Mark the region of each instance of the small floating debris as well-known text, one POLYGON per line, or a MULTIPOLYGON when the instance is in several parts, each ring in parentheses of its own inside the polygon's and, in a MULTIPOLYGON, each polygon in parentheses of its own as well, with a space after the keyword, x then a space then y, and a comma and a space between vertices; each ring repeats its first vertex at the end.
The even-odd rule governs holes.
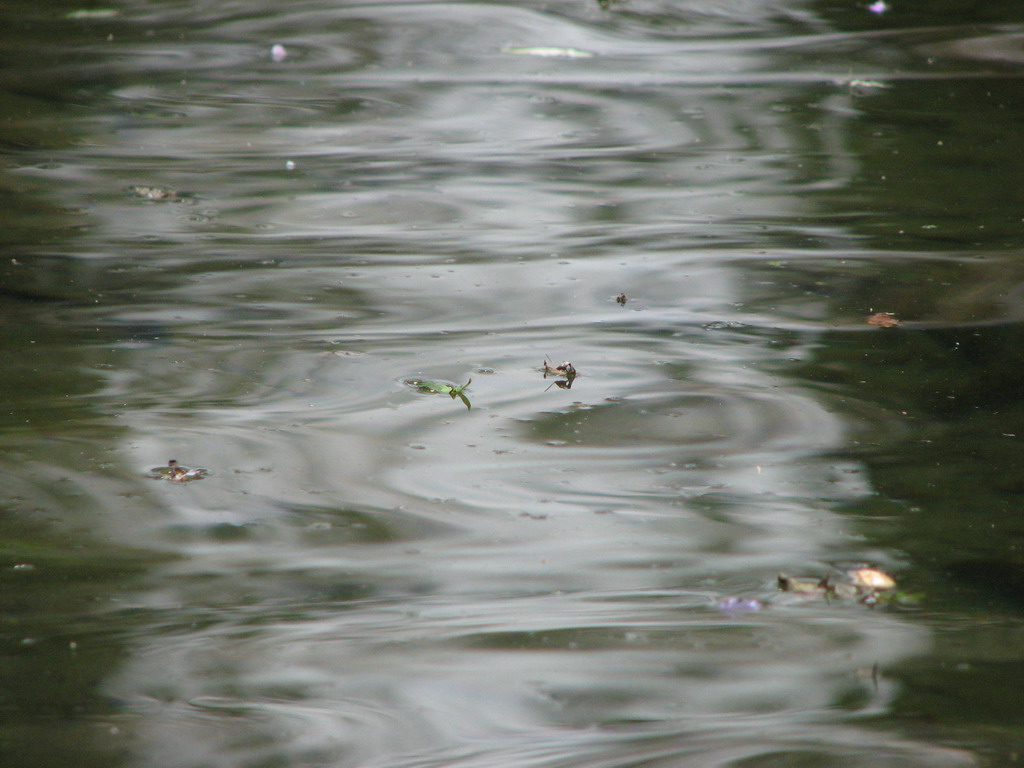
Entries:
POLYGON ((891 590, 896 587, 896 582, 891 576, 875 568, 859 568, 847 572, 847 574, 853 584, 859 588, 865 590, 882 591, 891 590))
POLYGON ((589 52, 573 48, 546 46, 537 46, 533 47, 507 47, 502 49, 503 53, 518 55, 525 55, 549 58, 570 58, 574 59, 591 58, 595 55, 589 52))
POLYGON ((876 1, 867 6, 867 11, 876 15, 881 15, 890 9, 885 0, 876 0, 876 1))
POLYGON ((720 600, 717 604, 718 609, 728 612, 754 612, 762 610, 766 607, 764 603, 758 599, 752 598, 746 599, 734 596, 730 596, 720 600))
POLYGON ((778 576, 778 586, 783 591, 801 594, 808 594, 825 596, 826 591, 826 587, 822 579, 798 577, 793 577, 781 572, 778 576))
POLYGON ((171 458, 166 466, 156 467, 150 470, 150 476, 156 479, 164 479, 173 482, 188 482, 205 478, 210 472, 204 468, 195 468, 191 469, 181 465, 175 460, 171 458))
POLYGON ((852 89, 887 89, 893 86, 882 81, 861 79, 850 79, 847 84, 852 89))
POLYGON ((617 303, 624 306, 628 300, 628 299, 625 293, 620 293, 616 298, 617 303))
POLYGON ((906 598, 895 591, 896 582, 893 577, 878 569, 867 567, 845 570, 840 574, 830 574, 822 578, 793 577, 781 572, 778 577, 778 585, 781 591, 831 600, 855 601, 872 606, 880 602, 900 601, 909 602, 906 598))
POLYGON ((542 369, 545 375, 545 379, 548 375, 555 376, 575 377, 577 374, 575 367, 570 362, 565 361, 558 365, 553 365, 550 361, 546 359, 542 369))
POLYGON ((702 325, 702 329, 710 331, 743 329, 747 327, 745 323, 734 321, 711 321, 702 325))
POLYGON ((573 382, 578 374, 575 368, 571 362, 565 361, 558 365, 555 365, 546 358, 541 369, 545 379, 551 376, 556 379, 545 391, 553 385, 563 389, 571 389, 573 382))
POLYGON ((178 192, 172 189, 152 186, 134 185, 127 188, 129 192, 136 197, 153 201, 162 201, 179 202, 184 199, 178 192))
POLYGON ((449 383, 437 381, 428 381, 416 379, 405 380, 404 384, 414 387, 420 391, 426 393, 447 394, 454 400, 457 396, 465 404, 468 410, 472 408, 470 402, 463 391, 472 383, 471 377, 464 385, 454 385, 449 383))
POLYGON ((900 325, 900 321, 893 313, 885 312, 879 312, 871 315, 867 318, 866 322, 870 325, 881 327, 895 327, 900 325))
POLYGON ((282 62, 288 57, 288 52, 284 45, 278 43, 272 46, 270 52, 270 56, 273 62, 278 63, 282 62))

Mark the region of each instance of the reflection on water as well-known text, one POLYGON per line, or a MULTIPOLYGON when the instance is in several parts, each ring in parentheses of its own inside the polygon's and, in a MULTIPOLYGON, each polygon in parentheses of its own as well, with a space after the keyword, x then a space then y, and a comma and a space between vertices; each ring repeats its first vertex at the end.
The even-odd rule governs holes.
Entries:
MULTIPOLYGON (((938 667, 956 664, 945 606, 929 543, 949 536, 949 525, 908 526, 902 499, 922 499, 916 472, 929 461, 905 447, 944 438, 941 382, 970 336, 1020 321, 1015 242, 1020 213, 996 193, 1017 177, 1012 129, 1022 27, 999 15, 966 20, 771 3, 341 4, 307 0, 284 7, 138 3, 105 9, 12 7, 11 64, 0 77, 5 155, 0 179, 10 225, 1 231, 0 306, 5 331, 0 444, 5 749, 20 765, 271 766, 974 765, 982 752, 1012 753, 1013 736, 962 738, 956 712, 921 722, 913 704, 935 711, 923 688, 958 689, 938 667), (927 611, 777 599, 777 572, 822 575, 832 563, 870 562, 931 593, 927 611), (169 459, 210 470, 200 483, 170 483, 148 472, 169 459), (467 382, 472 408, 451 397, 424 396, 405 381, 467 382), (573 361, 572 387, 553 387, 542 360, 573 361), (764 611, 721 611, 726 596, 762 600, 764 611), (895 312, 902 326, 883 330, 864 322, 873 311, 895 312), (1005 173, 1005 186, 970 180, 1005 173)), ((1001 573, 980 544, 960 573, 1001 573)), ((963 367, 949 396, 986 400, 963 367)))

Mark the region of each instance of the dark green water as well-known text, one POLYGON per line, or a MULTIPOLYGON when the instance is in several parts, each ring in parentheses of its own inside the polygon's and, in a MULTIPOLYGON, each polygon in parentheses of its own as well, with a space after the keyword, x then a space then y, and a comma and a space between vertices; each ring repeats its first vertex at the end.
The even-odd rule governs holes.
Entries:
POLYGON ((1013 2, 770 3, 762 2, 300 3, 147 2, 97 5, 8 3, 0 12, 0 346, 0 763, 21 768, 569 767, 1011 766, 1024 746, 1021 674, 1024 669, 1024 475, 1022 119, 1024 12, 1013 2), (910 601, 877 606, 779 593, 778 573, 821 577, 859 563, 889 571, 910 601), (210 474, 187 484, 149 476, 171 458, 210 474), (405 382, 472 380, 463 402, 405 382), (576 366, 571 388, 552 386, 543 359, 576 366), (729 610, 728 598, 762 601, 760 611, 729 610), (897 328, 868 325, 873 312, 893 312, 897 328))

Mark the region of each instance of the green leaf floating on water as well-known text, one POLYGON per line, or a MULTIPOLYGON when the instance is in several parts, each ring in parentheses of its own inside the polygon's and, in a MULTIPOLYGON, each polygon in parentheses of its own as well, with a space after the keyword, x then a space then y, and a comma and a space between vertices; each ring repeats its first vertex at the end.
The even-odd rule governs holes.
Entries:
POLYGON ((463 392, 470 384, 472 380, 471 377, 464 385, 452 385, 444 382, 434 381, 426 381, 414 379, 407 380, 406 383, 415 387, 422 392, 442 394, 447 394, 454 400, 457 396, 466 405, 467 409, 471 409, 471 403, 463 392))

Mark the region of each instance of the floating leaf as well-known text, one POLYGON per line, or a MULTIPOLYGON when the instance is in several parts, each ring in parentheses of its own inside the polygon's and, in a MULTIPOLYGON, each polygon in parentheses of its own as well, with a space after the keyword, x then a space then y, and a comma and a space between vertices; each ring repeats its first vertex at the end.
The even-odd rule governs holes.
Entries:
POLYGON ((881 312, 870 315, 867 319, 867 324, 883 327, 894 327, 899 326, 900 322, 893 313, 881 312))
POLYGON ((471 403, 463 392, 470 384, 472 380, 471 377, 464 385, 454 385, 438 381, 427 381, 415 379, 406 380, 406 384, 416 387, 419 391, 428 393, 447 394, 454 400, 457 396, 466 405, 467 409, 471 409, 471 403))
POLYGON ((449 394, 454 390, 454 386, 440 382, 428 381, 422 382, 413 382, 421 391, 438 393, 443 394, 449 394))

